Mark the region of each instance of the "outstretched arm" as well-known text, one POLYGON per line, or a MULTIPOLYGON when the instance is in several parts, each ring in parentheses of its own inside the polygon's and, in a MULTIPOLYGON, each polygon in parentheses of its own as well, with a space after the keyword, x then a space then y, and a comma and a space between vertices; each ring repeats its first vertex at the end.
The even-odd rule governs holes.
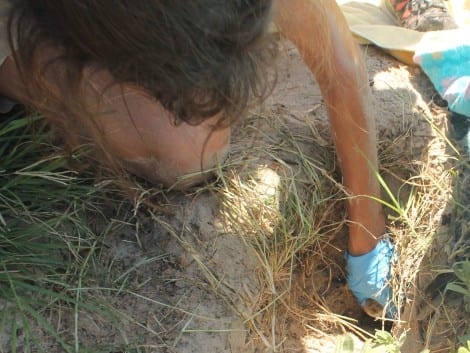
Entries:
POLYGON ((380 186, 374 173, 377 168, 376 135, 374 119, 372 113, 370 95, 367 74, 359 48, 353 40, 343 16, 334 0, 279 0, 277 4, 276 20, 282 35, 294 43, 308 66, 314 74, 319 84, 328 109, 334 139, 343 175, 343 183, 351 195, 347 207, 350 224, 348 249, 351 255, 362 255, 373 249, 377 243, 377 238, 385 232, 385 223, 381 205, 372 199, 380 197, 380 186))

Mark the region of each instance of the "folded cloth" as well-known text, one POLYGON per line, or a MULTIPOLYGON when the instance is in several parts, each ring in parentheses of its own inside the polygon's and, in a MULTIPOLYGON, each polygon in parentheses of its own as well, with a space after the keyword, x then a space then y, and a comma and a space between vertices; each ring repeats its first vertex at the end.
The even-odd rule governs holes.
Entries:
POLYGON ((456 30, 451 30, 427 33, 417 47, 414 56, 414 62, 420 65, 422 69, 430 79, 438 92, 448 103, 449 110, 470 117, 470 42, 468 29, 458 29, 456 30))
POLYGON ((391 274, 391 265, 395 255, 395 248, 389 238, 382 238, 373 250, 363 255, 357 256, 346 254, 347 268, 347 279, 349 287, 363 308, 368 299, 372 299, 386 309, 386 317, 393 318, 397 315, 397 311, 392 301, 392 290, 389 282, 391 274))
POLYGON ((351 31, 359 44, 373 44, 385 50, 398 59, 410 65, 414 64, 412 59, 416 44, 421 40, 422 34, 423 33, 400 27, 394 12, 389 7, 389 0, 361 0, 355 1, 341 0, 337 0, 344 15, 351 31))

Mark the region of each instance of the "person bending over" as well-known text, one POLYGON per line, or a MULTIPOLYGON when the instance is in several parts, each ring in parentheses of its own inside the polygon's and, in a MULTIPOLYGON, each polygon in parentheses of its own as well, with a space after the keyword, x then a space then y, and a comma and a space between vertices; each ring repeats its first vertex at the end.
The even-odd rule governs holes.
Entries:
POLYGON ((0 0, 9 25, 2 29, 9 39, 9 46, 1 45, 0 94, 35 108, 62 129, 63 134, 72 145, 91 140, 106 160, 154 183, 173 185, 183 174, 200 174, 190 180, 191 184, 200 181, 204 172, 228 151, 231 123, 242 116, 246 107, 253 98, 263 99, 270 90, 265 70, 273 58, 273 44, 267 33, 267 27, 273 20, 284 37, 293 42, 319 83, 328 111, 345 187, 351 195, 347 205, 349 223, 348 258, 348 279, 350 287, 362 306, 371 298, 386 307, 391 295, 387 282, 393 246, 384 237, 385 223, 381 205, 373 199, 380 198, 380 188, 375 173, 377 169, 376 134, 366 70, 358 47, 354 42, 335 0, 203 0, 193 1, 171 0, 53 0, 0 0))

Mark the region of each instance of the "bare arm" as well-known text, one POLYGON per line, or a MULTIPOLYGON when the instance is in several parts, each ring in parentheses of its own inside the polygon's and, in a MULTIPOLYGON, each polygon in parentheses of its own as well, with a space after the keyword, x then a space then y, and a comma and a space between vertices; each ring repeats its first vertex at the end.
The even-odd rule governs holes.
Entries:
POLYGON ((377 169, 376 135, 374 118, 371 113, 371 105, 367 74, 359 48, 354 42, 343 16, 334 0, 278 0, 276 20, 282 34, 296 45, 305 62, 315 75, 327 105, 335 143, 343 175, 344 184, 353 197, 349 201, 347 206, 350 223, 349 252, 354 255, 366 253, 376 246, 378 237, 385 232, 385 224, 381 205, 367 196, 380 197, 380 187, 373 169, 377 169))

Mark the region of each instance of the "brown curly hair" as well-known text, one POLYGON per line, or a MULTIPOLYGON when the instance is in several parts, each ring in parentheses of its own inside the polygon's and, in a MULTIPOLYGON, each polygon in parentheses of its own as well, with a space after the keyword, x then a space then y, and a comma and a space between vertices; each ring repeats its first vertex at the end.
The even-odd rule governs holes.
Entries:
POLYGON ((230 123, 242 113, 252 98, 263 98, 269 93, 271 86, 266 74, 266 69, 276 51, 274 41, 265 33, 271 18, 272 0, 72 0, 10 0, 13 5, 9 21, 10 45, 15 48, 14 57, 32 102, 40 110, 48 110, 64 119, 71 119, 81 108, 77 89, 85 66, 92 64, 109 71, 117 83, 129 83, 141 87, 160 102, 167 110, 174 114, 175 120, 195 124, 222 111, 224 123, 230 123), (49 69, 55 67, 57 62, 65 63, 66 71, 61 73, 61 87, 54 92, 43 80, 49 69), (36 53, 41 47, 52 46, 59 49, 58 54, 45 62, 37 61, 36 53))

